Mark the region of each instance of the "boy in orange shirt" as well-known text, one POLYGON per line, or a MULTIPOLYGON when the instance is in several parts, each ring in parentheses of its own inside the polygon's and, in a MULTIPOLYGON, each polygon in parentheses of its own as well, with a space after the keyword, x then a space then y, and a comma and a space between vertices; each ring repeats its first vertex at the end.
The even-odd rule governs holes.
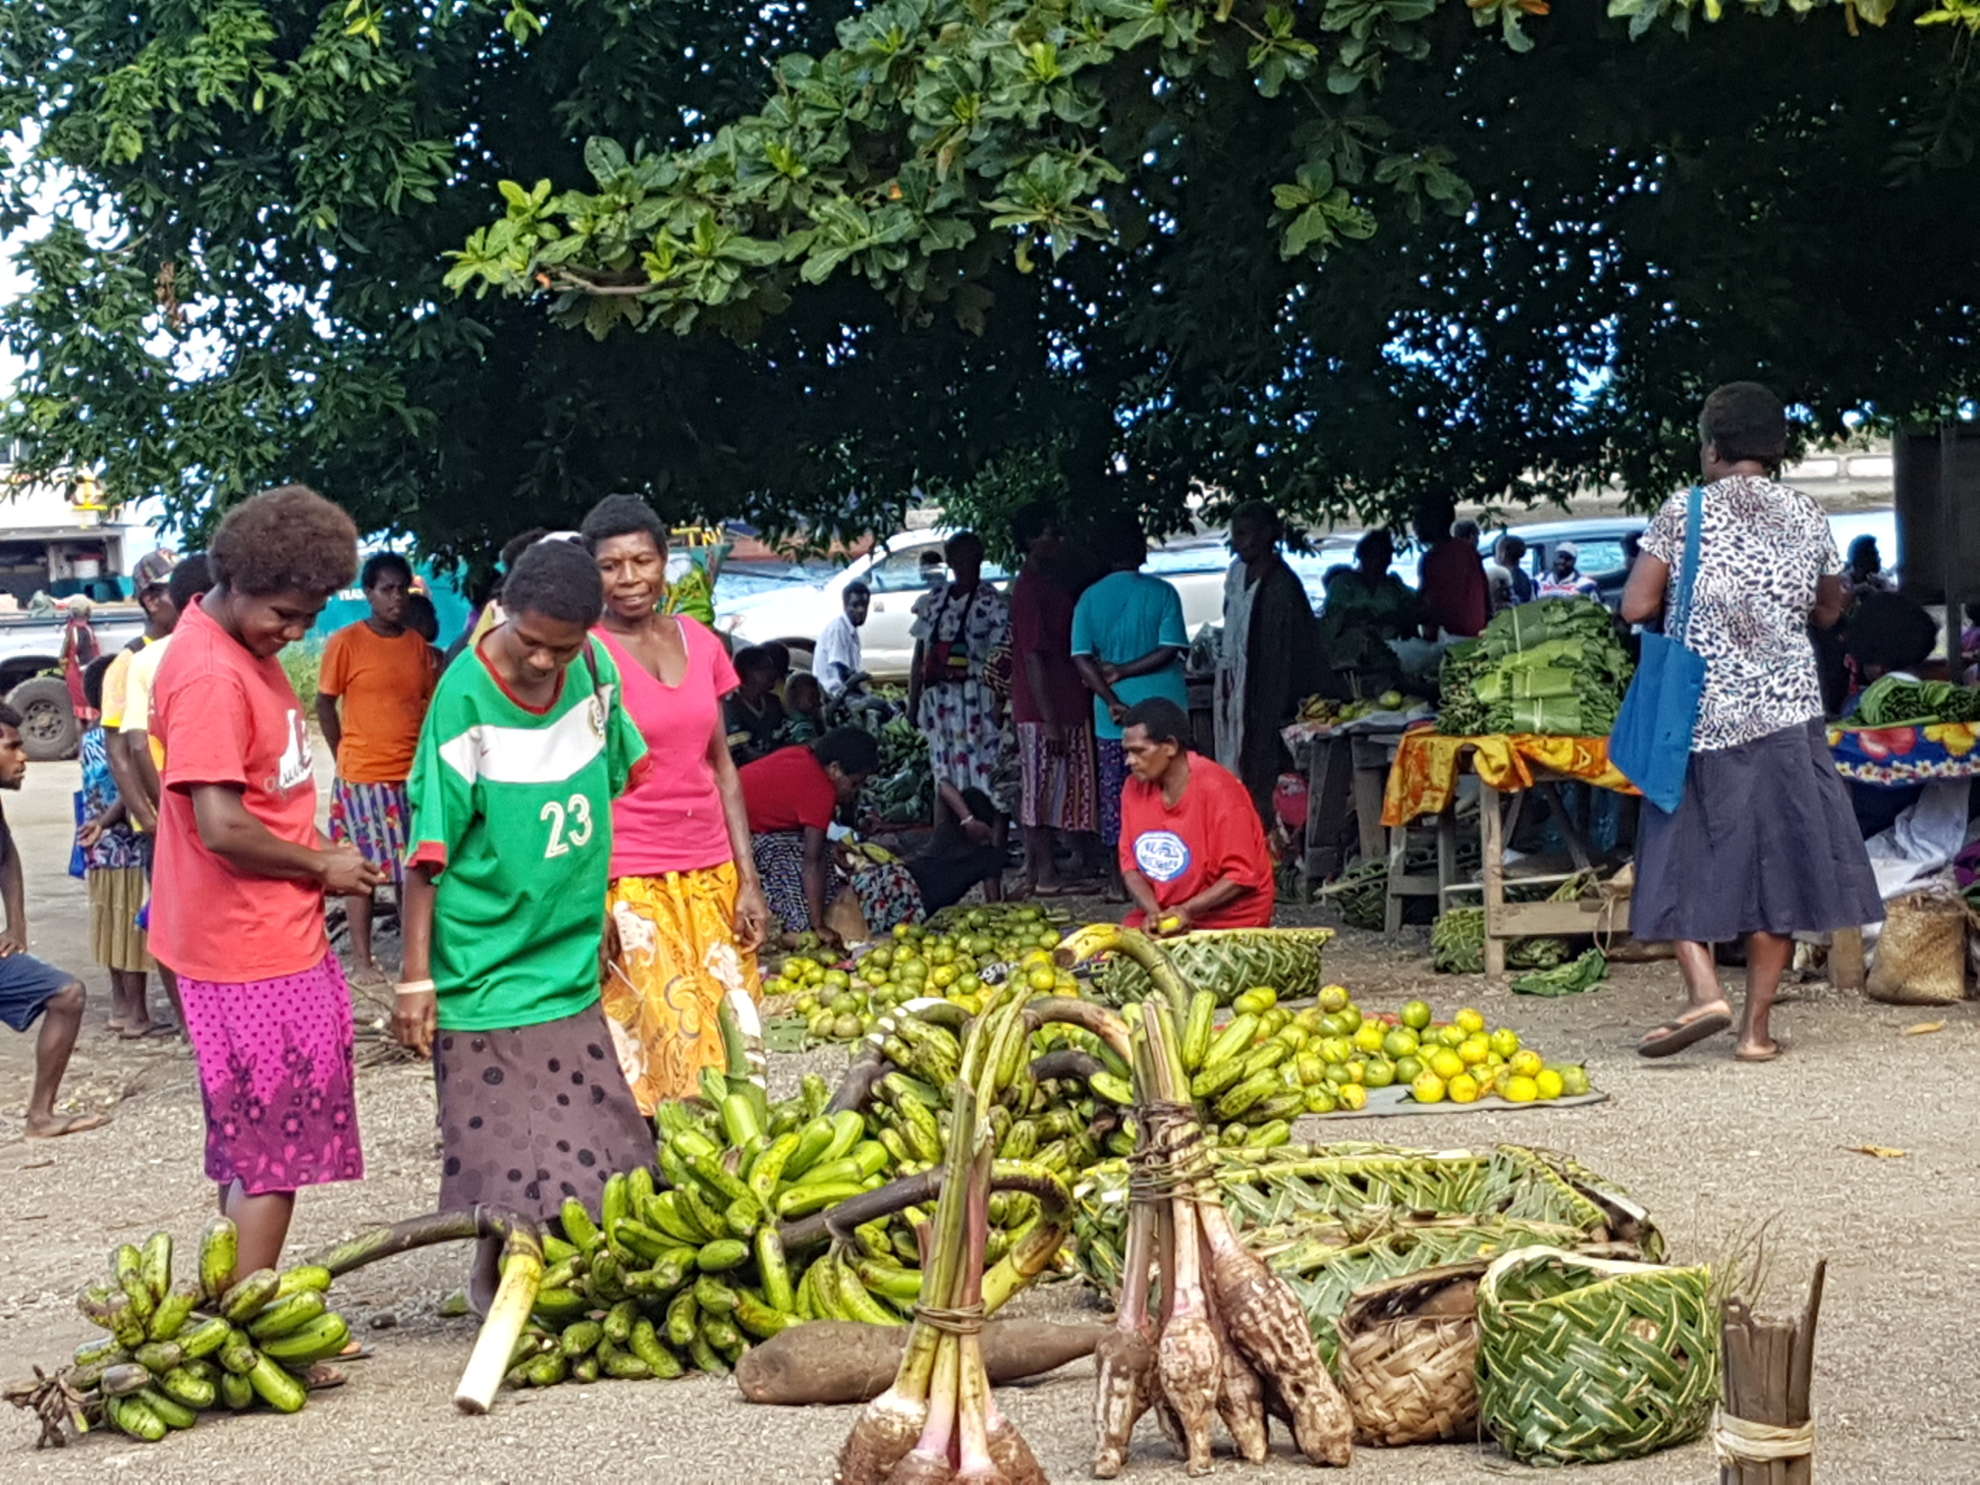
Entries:
MULTIPOLYGON (((368 862, 388 874, 396 891, 402 890, 409 812, 406 783, 438 672, 433 649, 406 621, 413 574, 408 561, 394 553, 379 553, 366 560, 360 577, 370 616, 335 633, 327 643, 320 669, 317 718, 338 765, 329 822, 332 839, 356 846, 368 862)), ((373 902, 368 894, 347 898, 357 980, 377 982, 386 978, 372 955, 373 902)))

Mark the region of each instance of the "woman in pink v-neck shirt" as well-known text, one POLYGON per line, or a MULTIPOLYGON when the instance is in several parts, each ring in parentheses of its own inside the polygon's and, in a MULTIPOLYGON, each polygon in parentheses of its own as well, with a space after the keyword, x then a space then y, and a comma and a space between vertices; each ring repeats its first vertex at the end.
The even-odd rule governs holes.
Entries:
POLYGON ((719 638, 693 618, 658 612, 665 589, 667 530, 656 514, 637 496, 611 496, 594 508, 581 527, 604 581, 605 610, 598 633, 620 667, 623 704, 647 741, 649 765, 640 781, 615 801, 604 1005, 622 1066, 641 1111, 650 1115, 661 1101, 695 1096, 700 1071, 724 1061, 716 1015, 724 995, 738 989, 760 997, 755 954, 765 935, 768 914, 754 865, 741 786, 727 747, 721 701, 739 681, 719 638))

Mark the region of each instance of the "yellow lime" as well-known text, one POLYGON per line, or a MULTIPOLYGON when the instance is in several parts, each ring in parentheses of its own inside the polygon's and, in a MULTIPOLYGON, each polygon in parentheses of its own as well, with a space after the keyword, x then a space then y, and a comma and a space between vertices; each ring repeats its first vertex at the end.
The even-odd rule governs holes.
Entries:
POLYGON ((1321 1031, 1327 1036, 1344 1036, 1349 1035, 1352 1029, 1336 1014, 1329 1013, 1322 1016, 1320 1024, 1321 1031))
POLYGON ((1504 1098, 1513 1103, 1525 1103, 1534 1101, 1538 1096, 1538 1087, 1535 1079, 1527 1076, 1513 1075, 1507 1079, 1501 1092, 1504 1098))
POLYGON ((1324 1071, 1324 1076, 1328 1083, 1338 1085, 1352 1081, 1347 1066, 1342 1063, 1335 1062, 1327 1064, 1324 1071))
POLYGON ((1556 1069, 1561 1080, 1563 1093, 1568 1096, 1578 1096, 1589 1093, 1591 1085, 1589 1077, 1583 1065, 1571 1064, 1556 1069))
POLYGON ((1347 1031, 1352 1032, 1358 1029, 1363 1023, 1363 1014, 1355 1003, 1351 1001, 1337 1013, 1347 1031))
POLYGON ((1367 1087, 1388 1087, 1396 1081, 1396 1064, 1385 1057, 1377 1056, 1368 1060, 1364 1073, 1363 1081, 1367 1087))
POLYGON ((1441 1047, 1432 1053, 1428 1060, 1429 1071, 1440 1079, 1447 1080, 1464 1072, 1466 1065, 1462 1058, 1455 1052, 1448 1048, 1441 1047))
POLYGON ((1545 1101, 1561 1096, 1564 1086, 1564 1081, 1560 1073, 1551 1069, 1543 1068, 1534 1075, 1534 1080, 1538 1099, 1545 1101))
POLYGON ((1294 1022, 1311 1035, 1321 1034, 1322 1011, 1316 1006, 1308 1006, 1297 1012, 1294 1017, 1294 1022))
POLYGON ((1462 1073, 1448 1081, 1448 1093, 1452 1102, 1468 1104, 1477 1100, 1480 1093, 1478 1082, 1469 1073, 1462 1073))
POLYGON ((1383 1049, 1386 1037, 1384 1029, 1379 1023, 1365 1022, 1354 1032, 1352 1040, 1355 1047, 1365 1053, 1376 1053, 1383 1049))
POLYGON ((1492 1031, 1490 1039, 1491 1047, 1505 1057, 1510 1058, 1520 1050, 1522 1043, 1517 1033, 1508 1028, 1501 1027, 1492 1031))
POLYGON ((1401 1009, 1400 1018, 1403 1026, 1419 1032, 1429 1025, 1432 1018, 1431 1007, 1422 999, 1415 999, 1405 1004, 1401 1009))
POLYGON ((1417 1051, 1419 1044, 1415 1031, 1407 1027, 1398 1027, 1388 1031, 1382 1039, 1382 1050, 1391 1057, 1398 1058, 1414 1055, 1417 1051))
POLYGON ((1365 1087, 1357 1084, 1351 1084, 1340 1087, 1336 1092, 1338 1105, 1342 1110, 1355 1111, 1365 1109, 1367 1102, 1367 1093, 1365 1087))
POLYGON ((1530 1049, 1521 1049, 1510 1055, 1508 1064, 1515 1075, 1532 1078, 1537 1076, 1545 1064, 1540 1055, 1530 1049))
POLYGON ((1332 984, 1321 988, 1318 997, 1318 1007, 1324 1013, 1332 1014, 1339 1011, 1348 1004, 1350 997, 1348 990, 1339 984, 1332 984))
POLYGON ((1237 996, 1233 1002, 1233 1009, 1240 1014, 1249 1012, 1261 1014, 1277 1005, 1277 992, 1269 987, 1254 987, 1237 996))
POLYGON ((1411 1082, 1412 1097, 1417 1101, 1427 1103, 1435 1103, 1443 1101, 1446 1096, 1446 1082, 1433 1072, 1424 1072, 1411 1082))
POLYGON ((1345 1065, 1349 1082, 1358 1084, 1365 1083, 1366 1065, 1365 1059, 1357 1058, 1351 1060, 1345 1065))
POLYGON ((1468 1035, 1483 1032, 1487 1023, 1482 1014, 1474 1008, 1467 1007, 1459 1009, 1452 1022, 1468 1035))
POLYGON ((1395 1081, 1402 1084, 1411 1084, 1425 1069, 1424 1065, 1418 1057, 1412 1055, 1397 1059, 1395 1063, 1395 1081))
POLYGON ((1343 1035, 1330 1035, 1320 1040, 1316 1049, 1321 1057, 1328 1063, 1345 1063, 1352 1057, 1354 1050, 1353 1044, 1343 1035))
POLYGON ((1484 1063, 1489 1058, 1492 1048, 1483 1036, 1469 1036, 1464 1039, 1456 1049, 1458 1057, 1468 1066, 1484 1063))
POLYGON ((1321 1083, 1308 1087, 1305 1091, 1305 1111, 1310 1114, 1325 1114, 1334 1112, 1337 1106, 1334 1091, 1329 1084, 1321 1083))
POLYGON ((1442 1046, 1454 1049, 1464 1041, 1467 1034, 1462 1028, 1455 1025, 1445 1025, 1437 1029, 1436 1040, 1442 1046))

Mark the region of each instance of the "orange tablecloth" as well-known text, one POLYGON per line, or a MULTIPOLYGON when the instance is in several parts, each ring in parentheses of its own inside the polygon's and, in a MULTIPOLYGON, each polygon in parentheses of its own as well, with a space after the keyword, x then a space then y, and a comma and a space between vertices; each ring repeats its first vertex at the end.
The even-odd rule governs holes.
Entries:
POLYGON ((1444 736, 1426 728, 1404 734, 1387 782, 1382 818, 1384 826, 1397 826, 1447 809, 1454 795, 1463 754, 1471 749, 1474 769, 1484 782, 1505 793, 1533 787, 1533 767, 1622 793, 1636 794, 1634 786, 1609 762, 1607 737, 1573 737, 1520 734, 1471 737, 1444 736))

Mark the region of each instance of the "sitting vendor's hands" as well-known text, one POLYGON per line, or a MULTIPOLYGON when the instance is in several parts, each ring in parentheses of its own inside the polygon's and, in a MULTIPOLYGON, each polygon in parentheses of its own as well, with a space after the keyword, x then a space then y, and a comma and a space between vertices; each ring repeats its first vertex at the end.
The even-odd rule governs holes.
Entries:
POLYGON ((962 824, 961 828, 965 836, 972 842, 978 845, 991 845, 994 840, 994 832, 991 826, 980 819, 972 817, 962 824))
POLYGON ((1178 906, 1163 910, 1149 922, 1151 931, 1157 937, 1177 936, 1190 932, 1194 926, 1193 919, 1187 908, 1178 906))

